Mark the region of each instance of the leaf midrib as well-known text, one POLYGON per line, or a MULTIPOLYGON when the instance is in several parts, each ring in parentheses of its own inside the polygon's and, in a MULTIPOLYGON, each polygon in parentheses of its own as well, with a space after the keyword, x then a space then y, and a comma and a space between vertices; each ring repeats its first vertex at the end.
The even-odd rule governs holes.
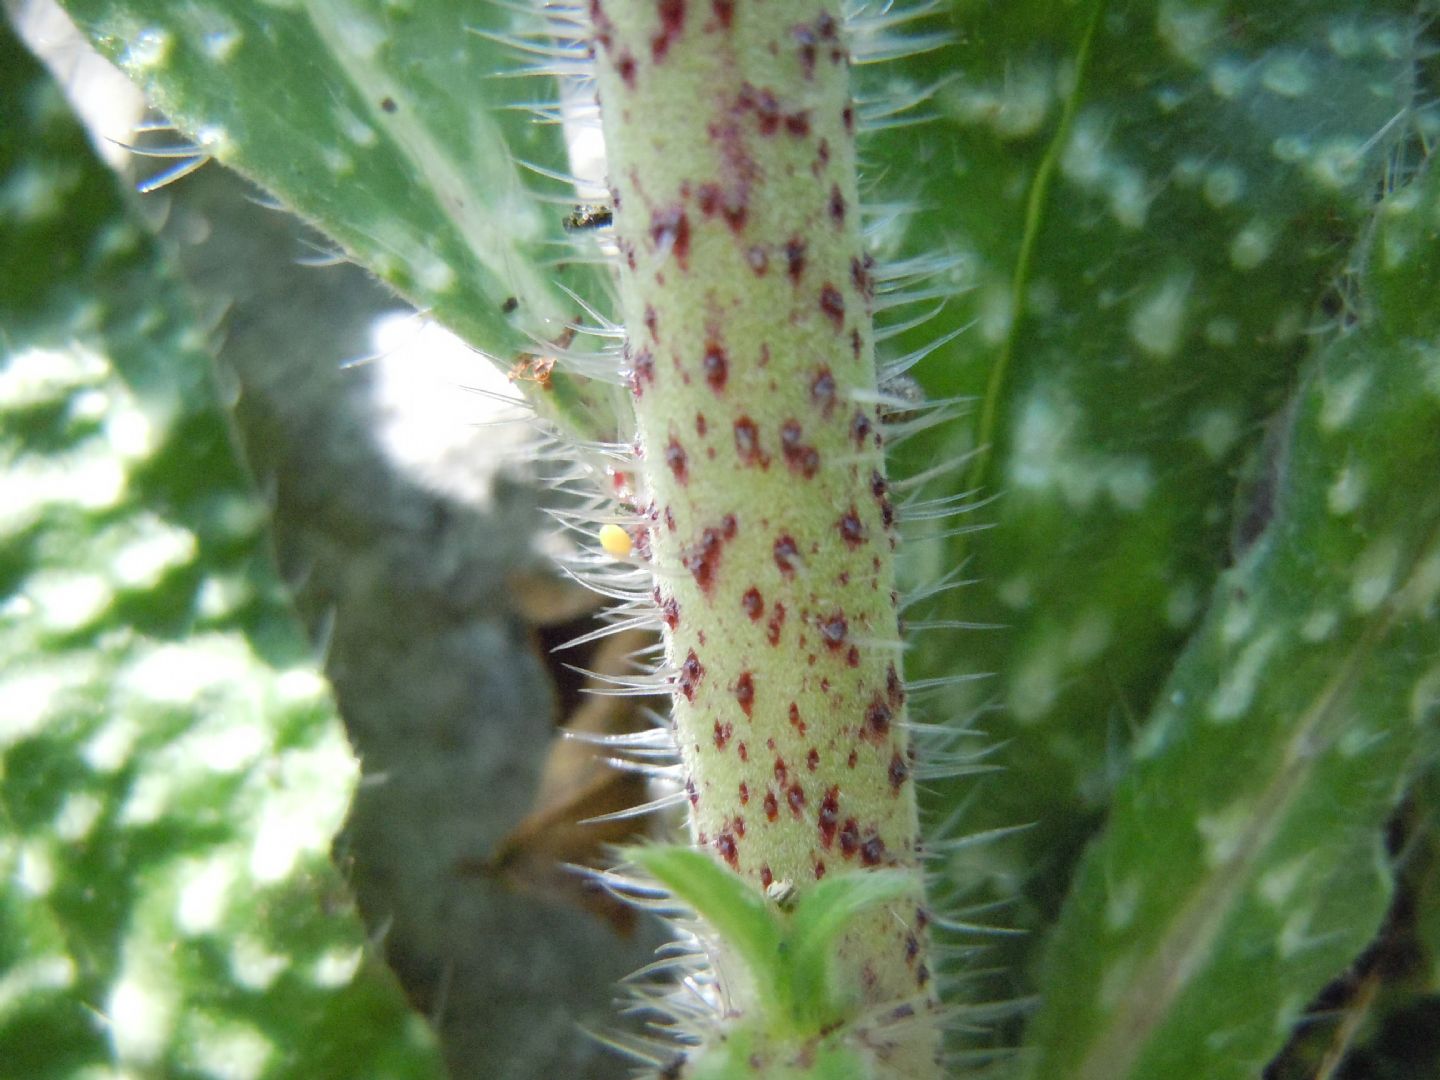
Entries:
POLYGON ((1075 58, 1075 75, 1072 88, 1063 105, 1059 124, 1044 154, 1028 192, 1023 232, 1012 278, 1010 299, 1011 315, 1010 325, 988 377, 975 434, 975 461, 965 488, 981 490, 985 484, 993 457, 993 442, 1001 398, 1023 321, 1024 299, 1030 278, 1035 249, 1048 207, 1049 190, 1061 155, 1067 143, 1082 94, 1094 37, 1107 0, 1095 0, 1075 58))
MULTIPOLYGON (((1312 744, 1356 682, 1371 654, 1391 629, 1417 585, 1419 554, 1412 558, 1407 582, 1391 594, 1379 616, 1371 621, 1290 736, 1279 771, 1256 800, 1256 810, 1238 848, 1244 855, 1206 875, 1184 908, 1171 920, 1169 929, 1149 952, 1149 958, 1131 982, 1128 992, 1107 1015, 1107 1024, 1091 1043, 1092 1048, 1073 1073, 1074 1080, 1115 1080, 1126 1076, 1151 1043, 1153 1034, 1168 1021, 1172 1004, 1186 988, 1231 913, 1236 894, 1250 881, 1257 861, 1264 854, 1322 755, 1300 752, 1296 748, 1312 744)), ((1440 540, 1440 529, 1437 525, 1415 552, 1431 551, 1440 540)))

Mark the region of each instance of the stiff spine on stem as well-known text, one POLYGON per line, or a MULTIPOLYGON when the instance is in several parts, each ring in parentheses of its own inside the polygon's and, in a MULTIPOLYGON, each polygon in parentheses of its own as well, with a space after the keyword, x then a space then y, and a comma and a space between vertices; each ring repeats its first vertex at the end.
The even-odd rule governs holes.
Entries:
MULTIPOLYGON (((638 428, 637 553, 653 570, 693 841, 763 894, 800 897, 823 879, 885 867, 913 874, 914 890, 859 913, 837 944, 832 977, 852 1003, 850 1037, 877 1076, 935 1076, 939 1039, 928 966, 912 748, 907 729, 894 573, 895 516, 887 486, 877 395, 871 269, 862 244, 848 50, 838 12, 815 0, 590 0, 589 12, 613 206, 628 373, 638 428), (866 1031, 859 1017, 906 1017, 901 1039, 866 1031)), ((788 1031, 767 1045, 762 992, 728 969, 722 941, 716 956, 726 1006, 750 1031, 747 1056, 758 1072, 800 1076, 813 1039, 836 1033, 788 1031)))

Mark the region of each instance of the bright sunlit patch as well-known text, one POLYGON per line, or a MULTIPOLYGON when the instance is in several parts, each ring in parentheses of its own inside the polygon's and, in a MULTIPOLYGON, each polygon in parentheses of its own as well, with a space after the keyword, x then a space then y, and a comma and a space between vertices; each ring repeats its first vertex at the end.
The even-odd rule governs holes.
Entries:
POLYGON ((243 935, 235 938, 231 950, 229 963, 230 971, 237 984, 251 990, 264 991, 290 966, 291 960, 283 955, 270 951, 262 940, 243 935))
POLYGON ((64 349, 30 348, 12 352, 4 369, 0 371, 0 408, 13 409, 27 408, 58 401, 69 393, 105 377, 111 371, 108 362, 93 351, 77 345, 64 349))
POLYGON ((101 574, 93 573, 71 573, 60 570, 43 570, 30 576, 24 583, 25 594, 34 605, 39 624, 46 630, 58 634, 70 633, 89 625, 104 613, 113 600, 113 589, 101 574))
POLYGON ((172 1032, 177 1009, 169 971, 158 970, 159 965, 140 962, 128 956, 124 972, 114 985, 104 1011, 110 1022, 110 1032, 115 1054, 122 1062, 150 1063, 161 1055, 172 1032))
POLYGON ((207 1017, 193 1025, 194 1037, 190 1040, 189 1051, 202 1074, 215 1080, 255 1080, 265 1074, 277 1047, 264 1033, 246 1024, 207 1017))
POLYGON ((67 956, 49 955, 22 961, 11 966, 0 979, 0 1016, 4 1016, 12 1010, 34 1005, 35 996, 41 992, 65 990, 73 984, 76 972, 73 960, 67 956))
POLYGON ((54 857, 48 845, 41 841, 37 840, 25 844, 21 849, 15 876, 15 882, 25 894, 31 897, 42 898, 48 895, 54 886, 56 878, 56 869, 54 857))
POLYGON ((113 580, 121 586, 133 590, 151 589, 158 585, 165 575, 191 562, 197 555, 197 542, 193 533, 145 513, 136 520, 136 536, 117 551, 111 561, 113 580))
POLYGON ((390 460, 414 481, 435 492, 478 505, 488 504, 495 476, 528 430, 522 423, 509 423, 521 415, 518 405, 522 395, 491 360, 473 350, 441 326, 410 312, 394 312, 376 319, 371 331, 376 356, 370 368, 377 426, 376 439, 390 460))
POLYGON ((232 858, 215 857, 207 861, 194 861, 181 872, 182 882, 177 899, 175 913, 176 925, 183 934, 196 935, 214 932, 220 926, 228 907, 233 888, 240 876, 241 866, 232 858))
POLYGON ((233 689, 254 687, 269 673, 246 645, 219 634, 195 635, 185 644, 163 644, 144 649, 137 649, 115 680, 116 687, 124 693, 126 700, 152 705, 185 706, 193 704, 201 694, 229 694, 233 689))
POLYGON ((104 805, 98 797, 86 791, 68 796, 64 801, 54 820, 53 826, 56 836, 61 840, 68 843, 78 843, 88 835, 104 809, 104 805))
POLYGON ((353 980, 363 958, 363 951, 358 948, 334 948, 321 955, 313 965, 311 972, 312 981, 316 986, 334 988, 347 985, 353 980))

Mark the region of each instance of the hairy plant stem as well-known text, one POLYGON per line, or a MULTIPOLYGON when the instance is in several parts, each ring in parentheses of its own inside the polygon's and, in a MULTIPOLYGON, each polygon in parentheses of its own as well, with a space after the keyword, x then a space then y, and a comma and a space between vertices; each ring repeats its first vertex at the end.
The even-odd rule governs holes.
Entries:
MULTIPOLYGON (((877 406, 870 267, 862 247, 848 53, 838 15, 814 0, 590 0, 619 257, 621 291, 641 464, 634 495, 645 519, 636 546, 653 567, 674 694, 674 726, 686 776, 693 840, 758 888, 806 890, 824 877, 890 866, 914 871, 913 894, 863 914, 841 941, 835 975, 851 987, 857 1013, 900 1002, 931 1004, 911 746, 907 732, 893 557, 896 540, 877 406)), ((939 1038, 929 1021, 911 1023, 904 1044, 877 1055, 879 1075, 931 1076, 939 1038)), ((742 1016, 756 1001, 740 982, 725 989, 742 1016)))

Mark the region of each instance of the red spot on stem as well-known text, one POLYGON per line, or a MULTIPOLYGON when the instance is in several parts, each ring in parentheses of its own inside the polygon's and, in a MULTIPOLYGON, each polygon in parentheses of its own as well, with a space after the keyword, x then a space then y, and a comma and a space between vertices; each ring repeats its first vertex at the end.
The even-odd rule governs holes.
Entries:
POLYGON ((785 254, 787 266, 787 272, 792 282, 797 285, 804 272, 806 261, 806 242, 798 236, 793 236, 785 243, 785 254))
POLYGON ((705 182, 700 185, 697 194, 697 204, 702 213, 707 217, 713 216, 720 209, 721 193, 719 185, 712 182, 705 182))
POLYGON ((681 556, 682 565, 691 572, 697 584, 703 592, 709 593, 712 589, 722 554, 726 537, 722 530, 711 527, 703 529, 700 540, 683 550, 681 556))
POLYGON ((751 586, 742 596, 742 606, 746 613, 752 621, 758 621, 762 616, 764 609, 764 599, 757 588, 751 586))
MULTIPOLYGON (((782 534, 775 542, 773 546, 773 555, 775 563, 783 575, 787 577, 793 576, 800 563, 797 545, 793 537, 788 534, 782 534)), ((783 612, 783 607, 777 604, 777 611, 783 612)))
POLYGON ((660 30, 651 40, 652 57, 657 63, 663 60, 670 47, 683 31, 685 16, 685 0, 658 0, 657 7, 660 23, 660 30))
POLYGON ((781 115, 778 101, 773 92, 767 89, 757 90, 747 84, 741 90, 740 101, 742 107, 753 108, 756 113, 758 126, 762 136, 771 136, 775 134, 781 122, 781 115))
POLYGON ((828 419, 833 411, 835 405, 837 389, 836 382, 833 374, 828 366, 822 366, 811 381, 811 400, 820 410, 822 417, 828 419))
POLYGON ((684 484, 688 481, 688 457, 683 447, 675 438, 671 437, 668 442, 665 451, 665 462, 679 483, 684 484))
POLYGON ((771 646, 778 645, 786 615, 785 604, 777 602, 767 623, 767 640, 771 646))
POLYGON ((862 734, 868 733, 874 736, 878 742, 888 734, 893 716, 892 710, 883 698, 877 692, 865 712, 865 730, 862 734))
POLYGON ((634 56, 627 50, 623 50, 617 61, 617 69, 623 83, 630 89, 634 89, 636 81, 637 66, 634 56))
POLYGON ((804 78, 808 80, 813 78, 817 54, 817 48, 815 34, 809 26, 804 24, 800 24, 792 27, 791 34, 798 46, 797 50, 804 78))
POLYGON ((821 842, 822 846, 828 849, 832 846, 837 829, 838 813, 838 786, 832 786, 825 792, 820 805, 817 818, 821 842))
POLYGON ((802 443, 803 433, 800 423, 793 418, 784 422, 780 430, 782 451, 789 469, 807 479, 813 478, 818 471, 820 460, 818 451, 812 446, 802 443))
POLYGON ((787 802, 793 815, 798 818, 802 815, 806 799, 803 787, 798 783, 794 783, 787 791, 787 802))
POLYGON ((738 868, 738 850, 734 836, 728 830, 721 833, 715 841, 716 850, 732 868, 738 868))
POLYGON ((717 394, 724 389, 728 376, 728 361, 725 349, 718 342, 710 341, 706 345, 702 363, 705 373, 706 381, 717 394))
POLYGON ((648 349, 642 351, 635 356, 632 366, 631 383, 631 389, 637 398, 641 396, 646 385, 653 385, 655 380, 653 355, 648 349))
POLYGON ((874 866, 879 864, 885 856, 885 844, 879 836, 872 836, 861 845, 860 854, 862 863, 867 866, 874 866))
MULTIPOLYGON (((613 24, 605 12, 599 0, 590 0, 588 7, 591 23, 594 28, 596 40, 606 49, 610 48, 613 37, 613 24)), ((385 111, 393 111, 393 102, 391 102, 392 108, 385 111)))
POLYGON ((893 662, 888 665, 886 675, 886 689, 888 702, 894 710, 898 710, 904 703, 906 697, 902 681, 893 662))
POLYGON ((873 281, 867 267, 860 259, 852 257, 850 264, 852 283, 858 293, 867 298, 873 296, 873 281))
POLYGON ((839 845, 842 856, 847 859, 853 858, 859 848, 860 843, 858 823, 855 818, 848 818, 841 827, 839 834, 839 845))
POLYGON ((888 776, 893 795, 897 794, 910 774, 910 767, 901 754, 897 750, 892 756, 888 771, 888 776))
POLYGON ((751 717, 755 692, 752 673, 744 670, 739 677, 735 689, 736 700, 747 717, 751 717))
POLYGON ((851 427, 851 436, 857 449, 863 449, 873 429, 871 420, 863 409, 857 409, 852 418, 851 427))
POLYGON ((693 649, 688 652, 687 658, 681 666, 678 677, 678 684, 679 688, 688 701, 693 702, 696 690, 704 675, 704 668, 693 649))
POLYGON ((768 458, 762 454, 759 445, 758 426, 747 416, 742 416, 734 421, 733 428, 737 455, 742 465, 757 465, 764 468, 768 463, 768 458))
POLYGON ((651 217, 650 236, 654 250, 658 253, 670 253, 674 255, 682 270, 687 268, 690 245, 690 226, 688 217, 682 209, 675 207, 653 212, 651 217))

